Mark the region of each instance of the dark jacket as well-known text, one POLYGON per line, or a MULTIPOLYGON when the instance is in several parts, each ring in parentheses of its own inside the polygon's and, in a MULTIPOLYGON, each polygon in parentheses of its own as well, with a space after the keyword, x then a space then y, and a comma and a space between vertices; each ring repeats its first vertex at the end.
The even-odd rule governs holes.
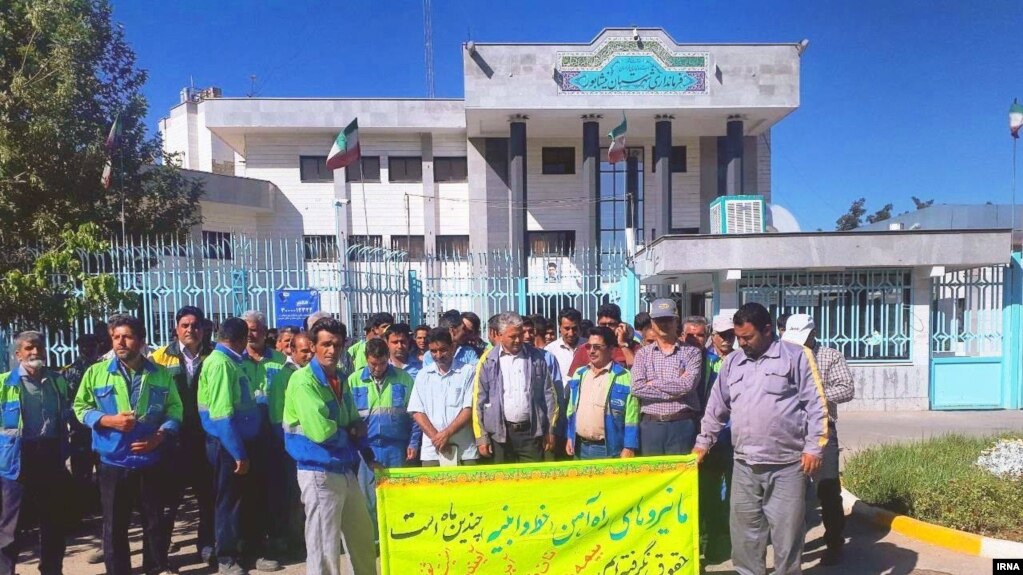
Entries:
MULTIPOLYGON (((507 442, 506 424, 503 402, 503 382, 499 360, 502 348, 495 345, 478 363, 474 391, 473 412, 477 444, 484 445, 492 442, 503 443, 507 442)), ((529 382, 528 388, 530 396, 530 431, 533 436, 540 437, 553 433, 559 417, 558 397, 551 371, 544 352, 531 346, 524 345, 522 351, 527 361, 525 374, 529 382)))
POLYGON ((198 382, 203 363, 212 350, 205 343, 201 344, 199 355, 199 363, 196 367, 193 377, 189 378, 185 364, 185 360, 178 341, 175 340, 169 344, 154 351, 150 359, 156 364, 164 366, 172 375, 180 397, 183 408, 183 417, 181 425, 181 436, 186 437, 203 436, 203 429, 199 418, 197 398, 198 382))

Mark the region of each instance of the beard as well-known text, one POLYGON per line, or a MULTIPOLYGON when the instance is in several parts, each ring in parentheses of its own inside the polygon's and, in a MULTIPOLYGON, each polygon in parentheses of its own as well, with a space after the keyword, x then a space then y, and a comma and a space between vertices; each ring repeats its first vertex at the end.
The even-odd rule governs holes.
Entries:
POLYGON ((36 358, 22 361, 22 365, 27 368, 33 370, 37 370, 41 369, 44 365, 44 360, 36 358))

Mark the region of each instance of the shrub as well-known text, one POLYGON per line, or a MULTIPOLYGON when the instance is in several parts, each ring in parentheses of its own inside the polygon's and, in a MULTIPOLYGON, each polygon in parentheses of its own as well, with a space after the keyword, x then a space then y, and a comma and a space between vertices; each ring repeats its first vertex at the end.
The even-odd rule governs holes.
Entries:
POLYGON ((995 444, 999 437, 971 438, 958 435, 949 435, 916 443, 880 446, 856 453, 848 460, 843 479, 846 487, 864 502, 932 523, 980 534, 1013 539, 1023 539, 1023 508, 1019 503, 1023 498, 1023 481, 1000 478, 977 466, 976 462, 981 453, 995 444))

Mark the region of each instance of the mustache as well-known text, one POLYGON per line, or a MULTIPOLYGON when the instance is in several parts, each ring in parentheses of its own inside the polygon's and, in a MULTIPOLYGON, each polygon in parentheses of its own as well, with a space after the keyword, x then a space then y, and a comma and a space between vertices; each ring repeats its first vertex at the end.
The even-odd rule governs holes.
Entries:
POLYGON ((29 359, 22 361, 22 365, 30 369, 36 370, 42 368, 44 365, 44 360, 37 358, 33 359, 29 359))

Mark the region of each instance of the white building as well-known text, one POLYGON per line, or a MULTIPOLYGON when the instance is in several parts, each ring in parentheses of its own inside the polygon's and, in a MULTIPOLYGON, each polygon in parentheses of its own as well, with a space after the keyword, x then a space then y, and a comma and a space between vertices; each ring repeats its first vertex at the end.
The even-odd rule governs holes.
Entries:
POLYGON ((626 230, 634 229, 638 246, 666 234, 709 232, 706 206, 719 195, 749 193, 771 197, 770 129, 799 106, 800 43, 709 45, 679 44, 660 29, 606 29, 588 44, 468 44, 463 45, 464 99, 224 98, 214 89, 198 95, 187 91, 160 126, 166 152, 178 153, 183 168, 264 181, 260 183, 209 183, 202 205, 204 234, 214 242, 220 233, 307 236, 307 243, 329 242, 339 233, 356 242, 406 249, 410 254, 511 248, 525 253, 569 251, 573 246, 626 247, 626 230), (327 171, 323 161, 337 133, 355 117, 361 130, 362 170, 327 171), (608 133, 626 116, 629 161, 614 165, 607 162, 608 133))

